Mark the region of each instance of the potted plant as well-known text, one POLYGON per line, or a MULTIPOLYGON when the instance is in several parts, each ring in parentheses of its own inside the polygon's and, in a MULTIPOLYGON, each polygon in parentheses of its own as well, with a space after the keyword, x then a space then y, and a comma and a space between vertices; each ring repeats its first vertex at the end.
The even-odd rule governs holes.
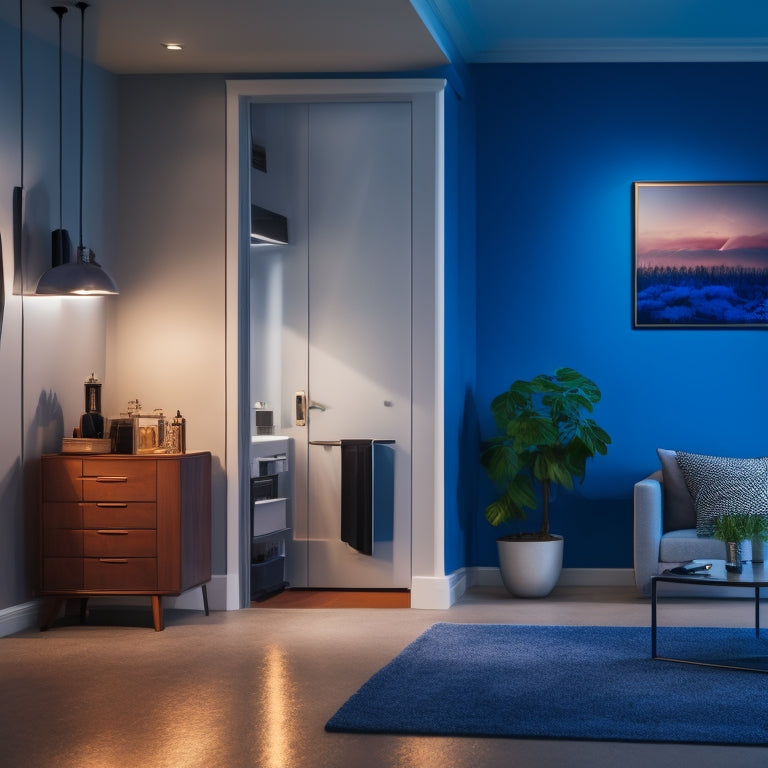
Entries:
POLYGON ((606 455, 610 437, 589 415, 601 397, 601 392, 594 382, 571 368, 560 368, 552 375, 539 375, 529 381, 516 380, 510 388, 493 399, 491 409, 499 434, 484 443, 481 452, 481 462, 488 475, 504 492, 485 509, 485 517, 494 527, 512 520, 527 519, 527 510, 537 509, 541 498, 541 524, 538 532, 502 535, 497 541, 502 579, 507 590, 519 597, 541 597, 547 595, 557 583, 562 567, 563 538, 550 533, 550 502, 553 485, 572 490, 575 480, 584 481, 587 460, 597 454, 606 455))
POLYGON ((752 562, 762 562, 762 543, 768 541, 768 516, 756 513, 729 513, 718 516, 715 520, 712 536, 724 542, 726 547, 726 570, 739 573, 742 571, 741 546, 744 541, 750 540, 752 544, 752 562))

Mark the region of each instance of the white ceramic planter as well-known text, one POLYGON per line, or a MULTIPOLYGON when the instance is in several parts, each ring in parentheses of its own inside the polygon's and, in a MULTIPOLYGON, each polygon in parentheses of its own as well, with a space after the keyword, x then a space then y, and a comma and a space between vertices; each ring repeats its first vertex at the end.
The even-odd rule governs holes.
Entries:
POLYGON ((502 578, 505 588, 515 597, 543 597, 549 594, 557 583, 562 569, 563 547, 563 537, 558 536, 553 541, 505 541, 498 538, 497 545, 502 578))

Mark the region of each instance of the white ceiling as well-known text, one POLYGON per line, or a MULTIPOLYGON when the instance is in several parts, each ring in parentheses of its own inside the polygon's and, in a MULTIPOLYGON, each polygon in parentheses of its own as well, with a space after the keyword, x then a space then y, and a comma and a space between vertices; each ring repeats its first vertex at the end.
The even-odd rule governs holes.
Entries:
MULTIPOLYGON (((427 69, 460 59, 464 62, 581 61, 768 60, 768 0, 92 0, 86 14, 86 54, 101 66, 118 74, 209 72, 213 73, 390 72, 427 69), (160 44, 174 41, 185 45, 180 53, 168 53, 160 44)), ((55 44, 59 23, 50 8, 57 0, 22 0, 25 29, 55 44)), ((79 51, 80 13, 73 0, 63 0, 70 9, 64 20, 65 47, 75 54, 79 51)), ((0 18, 18 25, 20 0, 0 0, 0 18)))

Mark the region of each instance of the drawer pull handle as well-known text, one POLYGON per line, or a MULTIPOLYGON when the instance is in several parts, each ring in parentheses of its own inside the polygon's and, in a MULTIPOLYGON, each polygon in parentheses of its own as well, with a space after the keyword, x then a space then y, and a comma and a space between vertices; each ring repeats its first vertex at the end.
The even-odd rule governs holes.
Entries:
POLYGON ((108 529, 100 529, 96 532, 101 535, 128 535, 129 531, 128 530, 108 529))
POLYGON ((124 502, 98 502, 95 506, 102 508, 126 508, 128 505, 124 502))
POLYGON ((99 562, 107 564, 125 564, 129 561, 125 558, 99 558, 99 562))
POLYGON ((128 479, 127 476, 98 476, 94 479, 99 483, 122 483, 127 482, 128 479))

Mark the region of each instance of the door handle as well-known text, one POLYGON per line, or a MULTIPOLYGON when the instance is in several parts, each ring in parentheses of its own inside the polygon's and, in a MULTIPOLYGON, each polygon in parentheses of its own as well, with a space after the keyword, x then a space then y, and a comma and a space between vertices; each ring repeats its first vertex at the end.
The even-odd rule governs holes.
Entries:
POLYGON ((306 426, 307 410, 307 404, 306 393, 303 391, 296 391, 295 396, 295 422, 296 426, 306 426))
POLYGON ((321 411, 327 411, 327 406, 310 399, 308 407, 310 409, 317 409, 321 411))

